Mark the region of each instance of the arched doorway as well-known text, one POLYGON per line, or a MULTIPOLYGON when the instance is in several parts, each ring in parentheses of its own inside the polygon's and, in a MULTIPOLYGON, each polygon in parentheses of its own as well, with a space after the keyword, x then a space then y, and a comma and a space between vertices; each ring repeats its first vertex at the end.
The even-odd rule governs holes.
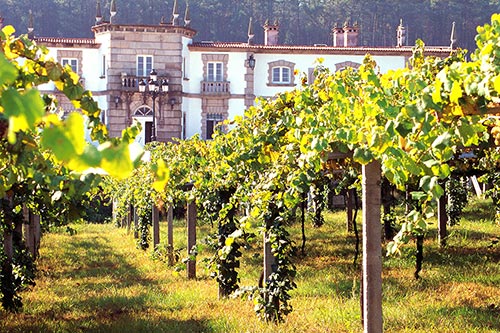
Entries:
POLYGON ((151 142, 152 132, 153 112, 150 107, 146 105, 141 105, 143 106, 138 107, 134 113, 133 119, 141 123, 142 130, 136 138, 135 142, 136 142, 144 146, 146 143, 151 142))

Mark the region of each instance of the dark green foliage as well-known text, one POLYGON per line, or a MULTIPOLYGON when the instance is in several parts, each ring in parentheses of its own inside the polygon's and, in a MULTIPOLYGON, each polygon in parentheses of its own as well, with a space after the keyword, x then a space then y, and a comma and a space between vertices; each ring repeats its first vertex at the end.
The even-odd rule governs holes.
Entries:
POLYGON ((485 194, 488 197, 492 199, 496 214, 495 213, 497 223, 500 224, 500 172, 496 171, 498 172, 493 171, 485 175, 485 179, 484 180, 491 184, 491 188, 486 191, 485 194))
POLYGON ((289 302, 291 298, 290 291, 296 288, 294 280, 296 273, 296 268, 292 260, 295 255, 295 246, 287 229, 284 220, 288 218, 288 214, 276 205, 270 203, 266 217, 266 226, 267 236, 272 244, 272 251, 274 258, 274 262, 272 266, 272 272, 265 282, 264 287, 260 289, 260 297, 257 298, 257 304, 255 308, 259 317, 265 321, 281 323, 287 315, 292 311, 292 307, 289 302))
POLYGON ((0 246, 0 295, 2 307, 6 310, 16 312, 20 310, 23 306, 22 299, 19 293, 24 290, 35 285, 35 277, 36 267, 33 259, 26 248, 23 241, 20 227, 24 223, 22 211, 15 208, 20 205, 12 205, 8 200, 2 199, 0 206, 0 219, 12 222, 12 227, 4 226, 4 230, 1 230, 0 235, 5 236, 5 229, 11 235, 12 243, 12 261, 8 259, 3 246, 0 246), (17 228, 11 228, 14 226, 18 226, 17 228))
POLYGON ((224 297, 229 296, 239 288, 239 281, 237 269, 240 267, 240 260, 242 253, 240 250, 241 246, 241 239, 233 233, 238 230, 236 222, 236 206, 230 201, 234 193, 234 189, 229 189, 225 190, 220 190, 215 193, 205 193, 200 216, 202 217, 204 221, 213 224, 213 221, 217 221, 218 228, 217 233, 207 240, 212 249, 214 254, 210 261, 213 268, 211 276, 216 279, 219 285, 219 296, 224 297))
POLYGON ((147 209, 142 209, 137 211, 139 237, 137 243, 138 247, 144 250, 149 249, 149 243, 151 240, 150 228, 152 227, 152 208, 147 209))
POLYGON ((468 201, 467 188, 465 181, 465 179, 450 177, 446 183, 446 193, 448 196, 448 201, 446 207, 446 211, 448 218, 448 224, 451 226, 458 224, 460 220, 462 212, 466 205, 468 201))
POLYGON ((111 221, 112 215, 112 206, 110 200, 103 199, 99 194, 87 202, 85 202, 85 206, 83 208, 83 218, 87 221, 91 223, 105 223, 111 221))
POLYGON ((324 176, 320 176, 316 182, 314 182, 310 189, 309 195, 310 199, 308 210, 314 227, 321 227, 325 221, 323 216, 323 212, 327 203, 326 199, 328 196, 328 187, 329 179, 324 176))

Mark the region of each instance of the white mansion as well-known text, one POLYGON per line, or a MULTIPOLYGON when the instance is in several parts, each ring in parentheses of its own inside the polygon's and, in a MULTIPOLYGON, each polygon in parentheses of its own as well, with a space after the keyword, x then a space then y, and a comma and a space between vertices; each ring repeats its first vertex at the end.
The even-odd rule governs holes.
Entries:
MULTIPOLYGON (((166 141, 174 137, 186 138, 199 133, 204 140, 210 138, 215 124, 222 120, 243 114, 244 110, 253 104, 256 96, 269 97, 300 84, 294 72, 306 73, 310 80, 318 58, 323 58, 323 65, 334 70, 339 70, 348 66, 357 68, 367 53, 371 54, 382 71, 404 67, 411 54, 411 48, 404 46, 405 33, 402 25, 397 29, 396 47, 358 47, 359 26, 347 24, 332 29, 332 45, 313 45, 307 46, 279 45, 279 23, 264 24, 264 45, 253 44, 253 27, 250 19, 247 42, 226 43, 207 41, 193 42, 196 31, 190 28, 189 7, 186 8, 184 17, 181 21, 175 0, 172 18, 168 23, 163 20, 157 25, 115 24, 116 4, 111 0, 110 21, 104 20, 101 14, 100 1, 97 0, 96 23, 92 28, 95 38, 52 38, 35 36, 32 23, 28 29, 30 35, 39 44, 45 45, 53 57, 63 64, 69 64, 80 76, 85 88, 91 91, 103 111, 103 118, 112 136, 119 136, 124 128, 132 123, 134 119, 142 123, 143 132, 138 139, 142 144, 156 138, 160 141, 166 141), (157 72, 156 88, 157 94, 139 92, 140 81, 147 82, 153 69, 157 72)), ((426 54, 444 57, 450 54, 451 46, 439 47, 426 47, 426 54)), ((74 109, 71 104, 58 95, 62 107, 66 110, 74 109)), ((50 84, 40 88, 48 92, 55 90, 50 84)))

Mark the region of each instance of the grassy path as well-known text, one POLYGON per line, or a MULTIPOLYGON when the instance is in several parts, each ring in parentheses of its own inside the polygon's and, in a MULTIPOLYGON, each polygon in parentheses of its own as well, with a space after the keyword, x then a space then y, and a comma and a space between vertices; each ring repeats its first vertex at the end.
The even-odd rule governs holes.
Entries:
MULTIPOLYGON (((184 272, 177 276, 165 263, 152 259, 150 252, 137 250, 132 235, 111 225, 76 224, 77 233, 71 236, 62 230, 45 235, 42 244, 37 285, 33 290, 23 293, 24 311, 19 314, 9 314, 0 310, 0 332, 179 332, 184 333, 209 332, 329 332, 336 333, 361 331, 359 304, 359 268, 352 266, 353 238, 343 232, 343 214, 328 214, 326 225, 319 229, 308 229, 307 255, 297 260, 298 275, 296 279, 298 287, 292 294, 293 312, 281 326, 262 324, 255 316, 252 303, 241 299, 217 300, 217 285, 198 264, 198 280, 186 281, 184 272)), ((384 332, 474 332, 481 333, 500 332, 500 246, 492 243, 499 236, 499 227, 487 221, 466 221, 453 229, 449 241, 450 247, 444 251, 437 248, 433 231, 426 240, 424 269, 418 282, 413 279, 413 244, 404 249, 401 257, 384 259, 384 332)), ((244 260, 241 271, 242 285, 254 284, 260 272, 258 252, 254 250, 244 260)), ((182 243, 183 228, 179 225, 175 240, 182 243)), ((294 232, 300 240, 299 226, 293 226, 294 232)))

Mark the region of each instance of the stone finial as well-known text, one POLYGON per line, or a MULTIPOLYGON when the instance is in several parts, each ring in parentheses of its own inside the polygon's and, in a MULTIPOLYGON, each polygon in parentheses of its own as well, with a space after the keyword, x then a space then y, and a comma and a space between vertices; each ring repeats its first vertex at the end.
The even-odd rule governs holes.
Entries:
POLYGON ((115 0, 111 0, 110 11, 110 23, 114 23, 113 22, 114 17, 117 13, 116 3, 115 0))
POLYGON ((253 20, 251 16, 250 18, 248 28, 248 44, 253 44, 253 40, 255 35, 253 27, 253 20))
POLYGON ((96 15, 95 20, 96 18, 96 23, 97 25, 102 23, 103 15, 102 17, 101 6, 101 1, 99 0, 97 0, 96 7, 96 15))
POLYGON ((29 38, 33 38, 34 36, 34 21, 33 14, 31 10, 29 10, 29 14, 28 29, 28 36, 29 38))
POLYGON ((450 39, 450 48, 452 49, 454 48, 457 41, 455 25, 455 22, 453 22, 452 25, 452 29, 450 39))
POLYGON ((176 26, 177 25, 178 25, 179 12, 178 9, 178 4, 177 0, 174 0, 173 10, 172 15, 172 25, 176 26))
POLYGON ((190 13, 190 11, 189 2, 186 3, 186 8, 184 18, 184 23, 185 27, 189 27, 191 22, 190 13))
POLYGON ((399 26, 397 28, 397 47, 401 47, 405 45, 406 45, 406 31, 401 18, 399 26))

